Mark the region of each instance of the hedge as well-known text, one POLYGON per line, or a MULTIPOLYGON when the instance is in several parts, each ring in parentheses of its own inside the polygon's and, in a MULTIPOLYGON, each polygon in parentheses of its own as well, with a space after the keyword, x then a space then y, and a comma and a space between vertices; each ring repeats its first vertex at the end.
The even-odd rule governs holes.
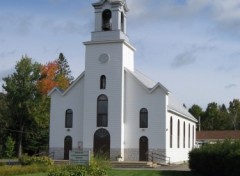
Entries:
POLYGON ((44 166, 33 165, 29 166, 9 166, 5 165, 7 166, 0 166, 0 175, 3 176, 9 176, 25 174, 38 173, 42 172, 46 172, 50 169, 48 167, 44 166))
POLYGON ((207 144, 201 147, 202 148, 193 149, 189 154, 189 166, 191 170, 196 171, 205 175, 209 175, 226 176, 239 176, 240 172, 240 141, 225 140, 224 142, 219 142, 215 144, 207 144))

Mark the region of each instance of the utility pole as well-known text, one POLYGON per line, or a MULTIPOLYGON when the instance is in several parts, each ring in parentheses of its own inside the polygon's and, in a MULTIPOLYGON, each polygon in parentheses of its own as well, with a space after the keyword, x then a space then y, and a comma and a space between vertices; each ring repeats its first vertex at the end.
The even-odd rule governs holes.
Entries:
POLYGON ((199 115, 198 120, 199 131, 201 131, 201 117, 199 115))

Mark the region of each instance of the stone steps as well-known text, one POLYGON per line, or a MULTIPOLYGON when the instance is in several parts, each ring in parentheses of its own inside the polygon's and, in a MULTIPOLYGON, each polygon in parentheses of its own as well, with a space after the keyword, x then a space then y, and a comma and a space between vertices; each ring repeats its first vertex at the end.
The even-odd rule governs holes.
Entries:
MULTIPOLYGON (((152 168, 157 167, 157 164, 155 164, 151 162, 129 161, 128 162, 122 161, 121 162, 117 161, 112 161, 110 162, 112 167, 115 168, 152 168)), ((67 165, 69 164, 69 160, 54 160, 54 164, 57 165, 67 165)))
POLYGON ((69 164, 69 160, 54 160, 54 164, 57 165, 65 165, 69 164))
POLYGON ((113 168, 153 168, 157 166, 151 162, 136 162, 132 161, 134 162, 128 161, 130 162, 124 162, 112 161, 111 164, 113 168))

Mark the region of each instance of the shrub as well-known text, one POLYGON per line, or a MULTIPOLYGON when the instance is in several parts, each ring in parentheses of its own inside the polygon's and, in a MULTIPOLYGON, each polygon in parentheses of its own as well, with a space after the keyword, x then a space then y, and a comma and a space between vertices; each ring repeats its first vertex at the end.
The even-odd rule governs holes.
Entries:
POLYGON ((5 166, 6 164, 6 162, 0 162, 0 166, 5 166))
POLYGON ((42 166, 33 165, 29 166, 1 166, 0 173, 1 176, 10 176, 14 175, 27 174, 43 172, 47 172, 49 168, 45 166, 42 166))
POLYGON ((6 147, 5 154, 8 158, 12 158, 14 154, 14 150, 15 144, 14 140, 9 136, 8 135, 7 140, 5 145, 6 147))
POLYGON ((90 165, 87 169, 89 175, 94 176, 104 176, 108 173, 107 172, 111 167, 110 163, 108 159, 105 158, 107 157, 101 156, 94 156, 96 157, 91 156, 90 165))
POLYGON ((110 167, 110 165, 109 161, 104 160, 101 158, 95 158, 91 157, 91 161, 90 166, 71 165, 58 167, 53 169, 49 171, 48 176, 103 176, 107 175, 107 171, 110 167))
POLYGON ((189 154, 189 166, 191 169, 201 173, 205 175, 209 175, 228 176, 235 176, 239 175, 240 171, 240 141, 236 141, 234 142, 230 140, 227 140, 221 143, 219 142, 215 144, 208 144, 204 146, 200 147, 202 148, 192 150, 189 154))
POLYGON ((44 156, 39 157, 33 156, 31 157, 25 154, 20 157, 19 161, 21 164, 22 165, 28 165, 37 164, 49 166, 47 165, 53 165, 54 163, 54 162, 51 158, 44 156))

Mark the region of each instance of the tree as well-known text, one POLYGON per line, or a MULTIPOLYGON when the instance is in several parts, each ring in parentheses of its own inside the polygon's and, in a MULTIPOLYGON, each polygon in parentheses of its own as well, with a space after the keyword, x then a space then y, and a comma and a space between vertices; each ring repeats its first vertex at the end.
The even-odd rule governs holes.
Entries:
POLYGON ((223 103, 220 107, 219 105, 219 122, 218 120, 219 124, 217 125, 219 125, 218 129, 221 130, 230 130, 234 129, 232 127, 231 121, 229 119, 229 115, 228 110, 224 104, 223 103))
POLYGON ((8 124, 8 119, 6 117, 7 112, 7 108, 6 104, 5 95, 4 93, 0 93, 0 157, 2 156, 3 152, 3 150, 4 144, 6 140, 5 140, 8 135, 7 131, 6 131, 8 124))
MULTIPOLYGON (((39 90, 42 94, 47 95, 48 92, 52 89, 57 86, 59 86, 57 81, 56 80, 56 74, 58 70, 59 67, 56 61, 52 62, 50 62, 45 65, 42 65, 41 68, 41 77, 37 84, 39 90)), ((65 89, 65 86, 64 87, 65 89)))
POLYGON ((49 122, 50 117, 50 113, 49 115, 50 109, 50 98, 46 95, 42 95, 38 102, 37 102, 32 110, 32 112, 31 114, 34 119, 34 120, 28 134, 26 135, 26 139, 25 141, 28 149, 28 153, 31 154, 31 153, 34 154, 38 153, 41 151, 47 151, 48 146, 49 142, 49 126, 50 120, 49 122), (34 130, 34 134, 33 132, 34 130))
POLYGON ((229 103, 229 109, 228 107, 229 115, 231 116, 229 116, 233 126, 234 130, 240 129, 240 103, 239 99, 235 99, 229 103))
POLYGON ((43 94, 47 95, 47 93, 55 87, 58 87, 62 89, 62 90, 66 90, 72 82, 73 78, 71 75, 71 71, 67 61, 62 53, 60 53, 59 57, 56 61, 50 62, 45 65, 42 65, 41 68, 41 77, 39 81, 38 80, 38 85, 39 91, 43 94))
POLYGON ((194 105, 189 109, 189 112, 193 114, 196 118, 200 116, 201 118, 201 129, 204 130, 231 130, 233 129, 231 123, 229 119, 229 115, 228 110, 224 104, 220 105, 214 102, 210 103, 209 103, 205 111, 201 111, 203 110, 199 107, 200 106, 194 105))
POLYGON ((40 64, 36 63, 32 63, 32 59, 25 56, 15 65, 15 72, 11 75, 3 79, 6 83, 2 86, 6 92, 6 96, 7 104, 10 114, 11 122, 11 127, 17 131, 18 131, 17 141, 18 149, 18 156, 20 157, 22 153, 22 144, 24 131, 28 129, 32 123, 34 119, 31 113, 33 108, 39 100, 40 95, 38 90, 36 84, 39 79, 40 75, 40 64))
POLYGON ((189 110, 189 114, 190 112, 195 118, 199 120, 198 131, 200 127, 201 129, 200 124, 201 126, 201 119, 203 115, 204 112, 203 111, 201 107, 197 105, 194 104, 189 110))
POLYGON ((9 136, 8 136, 5 144, 6 146, 5 154, 7 157, 8 158, 12 158, 14 154, 14 150, 15 144, 14 140, 9 136))
POLYGON ((59 55, 59 59, 58 57, 57 62, 59 66, 57 73, 57 75, 61 77, 62 76, 66 79, 68 80, 69 84, 73 81, 74 78, 73 77, 71 74, 70 66, 69 65, 67 60, 63 54, 64 53, 60 53, 59 55))
POLYGON ((202 128, 205 130, 217 130, 217 125, 218 127, 217 120, 217 119, 219 115, 218 107, 217 103, 213 102, 211 103, 209 103, 207 108, 202 119, 202 128))
POLYGON ((14 73, 3 79, 5 82, 3 86, 6 94, 0 94, 0 126, 1 124, 0 133, 0 142, 6 141, 7 136, 11 136, 16 142, 16 148, 19 158, 23 151, 29 154, 34 154, 40 151, 46 151, 48 145, 50 110, 50 100, 47 94, 53 87, 57 86, 64 90, 69 87, 71 78, 69 66, 63 54, 60 57, 59 62, 55 61, 49 63, 45 65, 41 65, 38 63, 32 61, 32 59, 25 56, 16 64, 14 73), (4 132, 2 127, 6 129, 4 132))

